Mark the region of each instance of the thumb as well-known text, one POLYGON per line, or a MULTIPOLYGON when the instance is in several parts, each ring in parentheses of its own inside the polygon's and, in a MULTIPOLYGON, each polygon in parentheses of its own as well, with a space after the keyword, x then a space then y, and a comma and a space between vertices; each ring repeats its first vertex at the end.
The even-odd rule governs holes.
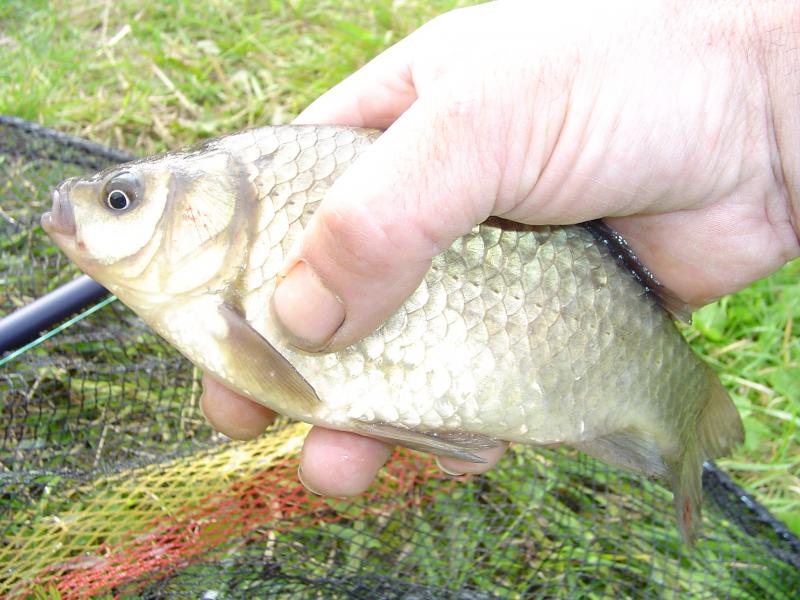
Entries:
POLYGON ((373 331, 417 288, 430 265, 432 258, 492 213, 500 173, 496 163, 486 163, 487 141, 474 129, 476 106, 466 102, 440 110, 438 102, 420 98, 335 182, 306 228, 303 240, 273 298, 275 314, 300 347, 315 350, 343 347, 373 331))

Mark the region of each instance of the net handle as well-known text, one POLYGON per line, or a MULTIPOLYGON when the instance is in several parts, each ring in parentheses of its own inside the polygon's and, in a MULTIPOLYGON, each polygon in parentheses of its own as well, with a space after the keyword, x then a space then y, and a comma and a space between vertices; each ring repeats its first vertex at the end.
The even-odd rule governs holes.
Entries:
POLYGON ((110 293, 105 288, 86 275, 82 275, 0 319, 0 355, 16 350, 37 337, 40 332, 51 328, 66 318, 105 298, 110 293))

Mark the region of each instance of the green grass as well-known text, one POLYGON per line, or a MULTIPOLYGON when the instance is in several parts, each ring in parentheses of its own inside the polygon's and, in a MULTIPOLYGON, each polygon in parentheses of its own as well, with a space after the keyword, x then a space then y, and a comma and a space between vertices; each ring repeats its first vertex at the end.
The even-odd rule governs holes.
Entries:
MULTIPOLYGON (((0 82, 0 114, 14 115, 142 155, 188 143, 200 138, 260 124, 286 122, 315 97, 422 22, 458 4, 449 0, 391 2, 382 0, 333 2, 259 0, 232 2, 209 0, 193 3, 166 0, 92 1, 5 0, 0 6, 0 82)), ((800 377, 800 264, 796 261, 773 276, 700 311, 688 337, 721 374, 742 413, 748 437, 744 446, 721 464, 792 529, 800 534, 800 377)))
POLYGON ((252 0, 235 2, 209 1, 202 2, 148 1, 95 2, 6 0, 0 8, 0 21, 6 34, 0 38, 4 59, 0 69, 5 86, 0 102, 0 113, 12 114, 144 154, 252 125, 287 121, 311 100, 393 42, 429 18, 458 4, 452 0, 403 2, 401 10, 392 10, 392 2, 297 2, 252 0))

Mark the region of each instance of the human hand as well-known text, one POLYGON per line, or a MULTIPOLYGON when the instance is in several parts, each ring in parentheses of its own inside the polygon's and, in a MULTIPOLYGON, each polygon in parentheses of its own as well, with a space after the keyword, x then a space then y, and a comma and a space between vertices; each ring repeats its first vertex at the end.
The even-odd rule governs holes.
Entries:
MULTIPOLYGON (((308 349, 339 349, 372 331, 417 287, 434 256, 491 214, 530 224, 573 223, 601 217, 622 233, 659 280, 687 303, 699 306, 771 273, 800 253, 798 238, 798 123, 793 99, 799 86, 795 57, 798 10, 769 4, 617 1, 598 3, 589 0, 556 3, 502 2, 455 11, 428 23, 317 100, 296 121, 306 123, 333 123, 387 129, 370 150, 337 181, 308 226, 298 262, 274 293, 274 308, 281 321, 308 349)), ((391 451, 385 443, 353 434, 313 428, 305 443, 301 464, 303 483, 321 494, 353 495, 366 488, 391 451)), ((233 438, 251 438, 261 433, 274 414, 205 377, 203 406, 210 423, 233 438)), ((480 472, 500 458, 496 450, 483 466, 442 458, 441 465, 450 472, 480 472)))

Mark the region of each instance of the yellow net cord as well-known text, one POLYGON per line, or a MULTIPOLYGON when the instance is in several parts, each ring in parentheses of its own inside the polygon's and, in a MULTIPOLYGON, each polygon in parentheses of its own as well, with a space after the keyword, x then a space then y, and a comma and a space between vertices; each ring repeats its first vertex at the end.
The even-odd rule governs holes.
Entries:
POLYGON ((414 496, 409 489, 435 475, 429 459, 402 450, 366 496, 355 503, 320 498, 306 492, 296 478, 299 451, 309 425, 295 424, 273 430, 251 442, 232 442, 192 456, 98 478, 59 497, 46 493, 38 504, 15 515, 15 532, 0 550, 0 564, 4 565, 5 576, 0 580, 0 595, 19 597, 56 590, 61 598, 88 597, 150 575, 163 576, 194 561, 214 555, 236 540, 240 543, 256 530, 261 538, 276 530, 337 520, 368 510, 387 510, 387 504, 407 505, 414 496))

